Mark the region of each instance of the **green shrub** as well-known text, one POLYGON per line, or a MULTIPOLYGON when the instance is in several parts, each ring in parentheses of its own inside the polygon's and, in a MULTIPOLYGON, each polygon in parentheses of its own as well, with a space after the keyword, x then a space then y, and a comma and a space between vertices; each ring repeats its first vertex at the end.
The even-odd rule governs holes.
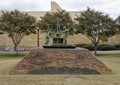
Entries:
POLYGON ((117 50, 120 50, 120 44, 117 44, 113 46, 116 47, 117 50))
POLYGON ((94 46, 93 46, 90 44, 78 44, 75 46, 85 48, 92 51, 94 50, 94 46))
POLYGON ((106 44, 100 44, 102 45, 98 45, 98 50, 104 51, 113 50, 117 50, 117 48, 115 46, 106 44))
MULTIPOLYGON (((115 50, 120 50, 120 44, 114 45, 102 44, 98 45, 97 51, 98 50, 102 51, 115 50)), ((75 46, 85 48, 92 51, 94 50, 94 46, 90 44, 78 44, 75 46)))

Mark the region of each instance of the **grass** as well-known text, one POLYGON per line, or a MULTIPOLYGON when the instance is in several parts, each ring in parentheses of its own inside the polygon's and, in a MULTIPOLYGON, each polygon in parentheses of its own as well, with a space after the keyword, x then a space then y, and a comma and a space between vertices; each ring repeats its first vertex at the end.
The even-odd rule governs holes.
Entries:
POLYGON ((120 58, 120 54, 106 54, 102 55, 97 56, 99 57, 108 58, 120 58))
POLYGON ((0 74, 8 74, 15 65, 24 57, 24 55, 20 55, 8 54, 0 54, 0 74))
POLYGON ((12 54, 0 54, 0 59, 20 59, 24 57, 26 55, 22 55, 18 54, 20 55, 12 54))
POLYGON ((23 56, 19 57, 11 56, 12 55, 8 56, 10 55, 5 55, 6 58, 5 59, 3 54, 1 58, 1 54, 0 57, 0 85, 120 85, 120 55, 102 55, 97 58, 99 59, 105 63, 111 70, 112 68, 113 74, 109 75, 72 75, 68 74, 58 75, 57 74, 53 75, 29 75, 31 74, 23 75, 8 75, 9 71, 11 71, 12 68, 21 60, 23 56), (65 80, 68 78, 79 78, 83 80, 79 82, 67 81, 65 80))

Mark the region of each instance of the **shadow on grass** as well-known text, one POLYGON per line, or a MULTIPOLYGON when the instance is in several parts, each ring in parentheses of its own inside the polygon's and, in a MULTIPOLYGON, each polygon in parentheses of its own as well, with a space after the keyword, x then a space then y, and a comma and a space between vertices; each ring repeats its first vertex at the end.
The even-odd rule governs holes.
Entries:
POLYGON ((108 58, 120 58, 120 54, 98 54, 97 57, 101 57, 108 58))

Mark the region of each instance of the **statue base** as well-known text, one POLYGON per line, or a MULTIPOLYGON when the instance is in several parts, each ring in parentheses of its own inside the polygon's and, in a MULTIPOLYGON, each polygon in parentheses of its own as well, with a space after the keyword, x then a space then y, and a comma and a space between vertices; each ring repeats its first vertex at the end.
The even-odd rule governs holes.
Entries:
POLYGON ((57 45, 45 46, 44 44, 43 48, 50 48, 48 49, 53 48, 54 48, 57 49, 55 48, 60 49, 75 49, 76 47, 72 45, 57 45))

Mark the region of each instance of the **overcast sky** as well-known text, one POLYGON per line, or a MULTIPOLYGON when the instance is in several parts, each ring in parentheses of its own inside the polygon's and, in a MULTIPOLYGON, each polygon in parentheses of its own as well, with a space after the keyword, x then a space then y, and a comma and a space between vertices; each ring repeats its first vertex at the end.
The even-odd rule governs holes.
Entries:
MULTIPOLYGON (((56 1, 63 9, 70 11, 78 11, 76 10, 81 11, 86 10, 87 7, 89 7, 98 11, 100 11, 104 12, 108 14, 113 18, 116 19, 120 14, 120 0, 52 0, 52 1, 56 1)), ((50 11, 51 7, 50 9, 51 6, 51 0, 0 0, 0 10, 12 10, 16 9, 20 10, 24 11, 22 10, 33 11, 50 11)))

